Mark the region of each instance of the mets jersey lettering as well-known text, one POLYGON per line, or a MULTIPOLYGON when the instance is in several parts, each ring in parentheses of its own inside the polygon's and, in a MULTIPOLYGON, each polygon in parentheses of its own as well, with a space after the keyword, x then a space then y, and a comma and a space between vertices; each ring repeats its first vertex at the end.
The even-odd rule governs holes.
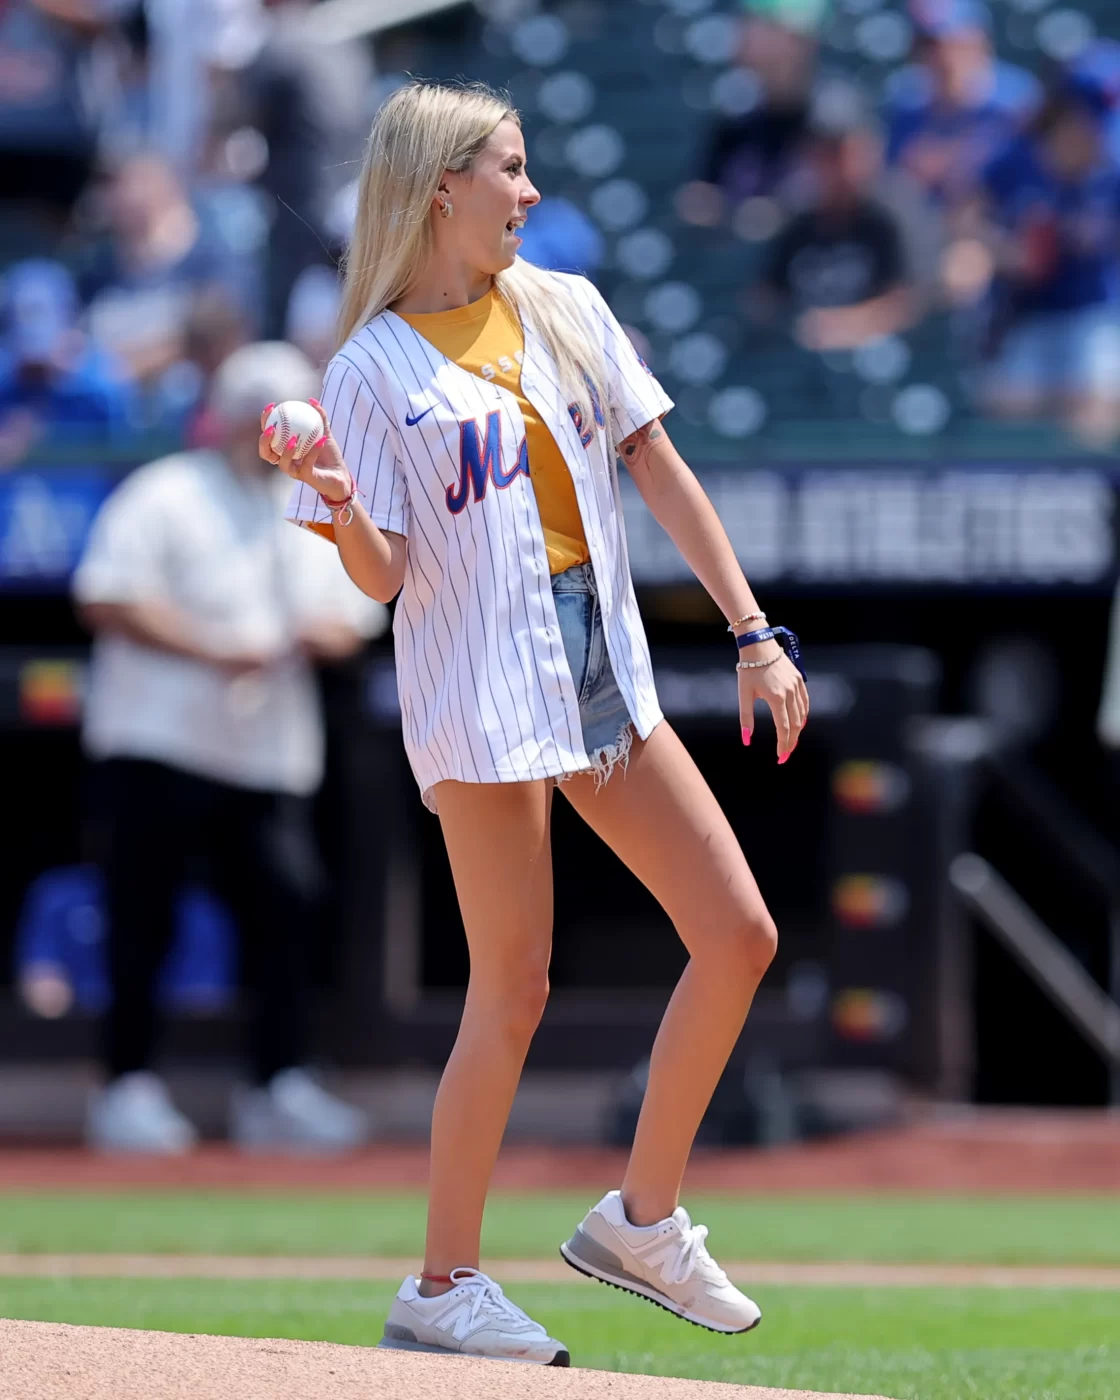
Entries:
MULTIPOLYGON (((439 782, 524 782, 583 771, 591 767, 554 601, 544 527, 530 472, 525 419, 516 391, 458 365, 405 320, 387 309, 357 331, 328 364, 321 399, 340 449, 361 493, 356 500, 379 528, 407 538, 404 581, 393 619, 403 743, 426 805, 434 809, 439 782)), ((631 581, 617 491, 616 445, 673 407, 596 289, 582 277, 551 273, 556 298, 566 298, 603 354, 603 401, 566 393, 548 348, 526 317, 519 391, 553 439, 571 476, 591 561, 610 665, 639 738, 647 739, 661 717, 646 640, 631 581)), ((330 527, 331 513, 311 487, 297 484, 287 514, 298 522, 330 527)))
POLYGON ((487 414, 484 440, 480 443, 477 419, 473 418, 460 422, 459 461, 459 480, 457 485, 448 486, 446 493, 446 505, 453 514, 459 514, 468 503, 472 490, 475 503, 484 499, 488 482, 491 478, 498 489, 507 488, 519 473, 529 476, 527 441, 522 437, 516 462, 508 474, 501 469, 501 411, 487 414))

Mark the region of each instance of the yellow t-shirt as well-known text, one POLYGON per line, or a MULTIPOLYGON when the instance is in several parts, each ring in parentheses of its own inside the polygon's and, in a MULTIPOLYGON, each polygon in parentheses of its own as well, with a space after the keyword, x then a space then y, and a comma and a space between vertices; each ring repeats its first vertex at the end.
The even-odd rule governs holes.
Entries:
POLYGON ((515 394, 524 419, 530 472, 540 513, 551 575, 591 559, 574 486, 568 466, 550 431, 521 391, 521 363, 524 352, 523 330, 500 296, 492 291, 478 301, 458 309, 430 314, 401 314, 403 319, 445 356, 464 369, 515 394))

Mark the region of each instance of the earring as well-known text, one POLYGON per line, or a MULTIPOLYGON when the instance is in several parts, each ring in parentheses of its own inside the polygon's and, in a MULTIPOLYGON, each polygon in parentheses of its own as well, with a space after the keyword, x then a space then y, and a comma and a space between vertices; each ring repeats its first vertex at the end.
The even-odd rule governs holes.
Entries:
POLYGON ((440 213, 442 218, 450 218, 453 213, 453 206, 450 199, 447 199, 440 204, 440 213))

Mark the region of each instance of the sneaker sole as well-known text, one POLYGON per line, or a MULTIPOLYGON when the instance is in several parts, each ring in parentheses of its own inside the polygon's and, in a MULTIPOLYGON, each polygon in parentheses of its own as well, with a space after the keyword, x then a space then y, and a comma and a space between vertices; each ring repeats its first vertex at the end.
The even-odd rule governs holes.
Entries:
MULTIPOLYGON (((560 1349, 550 1362, 536 1362, 523 1357, 490 1356, 481 1354, 456 1351, 436 1345, 422 1343, 416 1340, 412 1334, 406 1335, 390 1336, 388 1330, 375 1348, 470 1359, 495 1360, 523 1364, 558 1367, 570 1367, 570 1353, 565 1349, 560 1349)), ((405 1333, 408 1329, 398 1328, 399 1333, 405 1333)))
POLYGON ((562 1258, 575 1270, 584 1276, 650 1302, 673 1315, 705 1330, 721 1335, 742 1335, 754 1329, 761 1320, 761 1315, 744 1328, 721 1327, 698 1317, 658 1292, 629 1275, 612 1275, 609 1271, 582 1258, 571 1249, 574 1240, 560 1245, 559 1250, 562 1258))

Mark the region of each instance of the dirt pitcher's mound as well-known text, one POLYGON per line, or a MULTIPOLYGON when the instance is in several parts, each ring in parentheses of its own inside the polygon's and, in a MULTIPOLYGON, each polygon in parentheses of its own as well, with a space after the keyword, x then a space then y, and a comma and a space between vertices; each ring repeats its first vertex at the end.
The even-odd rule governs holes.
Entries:
POLYGON ((179 1334, 0 1320, 0 1397, 4 1400, 223 1400, 433 1400, 659 1400, 886 1400, 882 1397, 832 1395, 574 1369, 566 1370, 456 1358, 442 1358, 323 1343, 179 1334))

